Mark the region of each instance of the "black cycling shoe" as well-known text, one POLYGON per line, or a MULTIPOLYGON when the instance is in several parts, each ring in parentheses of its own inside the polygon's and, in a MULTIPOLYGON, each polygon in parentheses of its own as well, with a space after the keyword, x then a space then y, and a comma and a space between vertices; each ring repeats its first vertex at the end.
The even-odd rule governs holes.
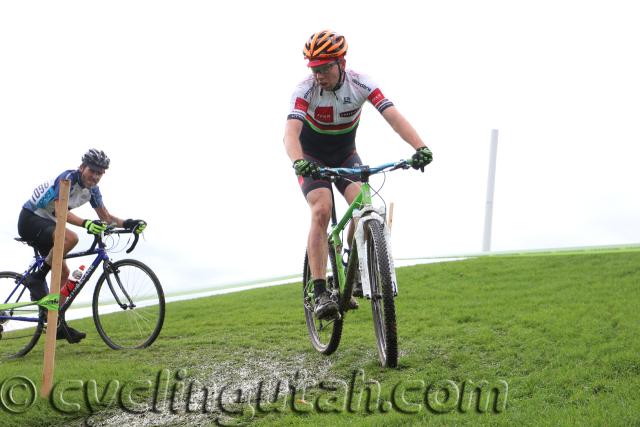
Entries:
POLYGON ((56 339, 60 340, 61 339, 66 339, 70 343, 77 343, 86 337, 86 333, 77 330, 73 328, 68 325, 64 321, 59 324, 57 330, 56 339))
POLYGON ((362 283, 359 281, 354 284, 354 288, 352 294, 353 296, 361 298, 362 296, 363 298, 363 292, 362 283))
POLYGON ((357 301, 354 297, 355 296, 351 296, 351 297, 348 304, 348 309, 351 310, 358 309, 359 307, 359 305, 357 301))
POLYGON ((48 295, 48 289, 47 285, 46 280, 42 279, 38 279, 32 276, 28 276, 25 280, 23 284, 30 291, 30 295, 31 301, 37 301, 48 295))
POLYGON ((338 305, 331 297, 329 293, 325 291, 320 296, 316 301, 316 305, 314 311, 315 317, 321 320, 326 320, 334 318, 338 315, 338 305))
POLYGON ((356 272, 354 280, 354 287, 352 293, 353 296, 361 298, 363 295, 362 283, 360 270, 356 268, 356 272))

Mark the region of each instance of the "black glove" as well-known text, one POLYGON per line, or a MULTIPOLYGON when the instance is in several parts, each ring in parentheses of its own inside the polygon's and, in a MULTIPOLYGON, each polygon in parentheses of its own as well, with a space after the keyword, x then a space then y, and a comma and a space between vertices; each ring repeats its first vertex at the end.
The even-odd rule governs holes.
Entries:
POLYGON ((123 227, 132 231, 137 234, 139 234, 143 232, 147 225, 147 224, 144 220, 136 219, 128 219, 124 221, 123 222, 123 227))
POLYGON ((295 170, 296 174, 305 177, 314 177, 319 173, 320 167, 317 163, 303 159, 298 159, 293 163, 293 167, 295 170))
POLYGON ((414 152, 412 158, 411 165, 415 170, 419 169, 424 173, 424 167, 433 161, 433 156, 431 151, 428 147, 424 146, 417 149, 415 154, 414 152))

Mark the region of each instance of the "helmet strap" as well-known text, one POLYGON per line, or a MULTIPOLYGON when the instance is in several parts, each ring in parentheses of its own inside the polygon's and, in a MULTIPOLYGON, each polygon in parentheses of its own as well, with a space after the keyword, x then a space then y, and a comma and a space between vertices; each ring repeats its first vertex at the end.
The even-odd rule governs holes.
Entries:
POLYGON ((338 60, 336 60, 339 70, 339 77, 338 82, 334 88, 331 90, 335 93, 336 91, 340 89, 340 88, 343 84, 345 79, 345 73, 342 66, 342 61, 338 60))

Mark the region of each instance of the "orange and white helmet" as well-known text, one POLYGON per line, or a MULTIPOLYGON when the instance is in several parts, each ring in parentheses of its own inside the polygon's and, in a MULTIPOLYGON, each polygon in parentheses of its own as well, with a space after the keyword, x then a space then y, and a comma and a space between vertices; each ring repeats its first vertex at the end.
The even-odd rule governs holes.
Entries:
POLYGON ((345 38, 341 35, 329 30, 323 30, 312 35, 306 43, 303 50, 304 57, 308 60, 308 67, 314 67, 326 64, 332 62, 345 56, 347 52, 348 45, 345 38))

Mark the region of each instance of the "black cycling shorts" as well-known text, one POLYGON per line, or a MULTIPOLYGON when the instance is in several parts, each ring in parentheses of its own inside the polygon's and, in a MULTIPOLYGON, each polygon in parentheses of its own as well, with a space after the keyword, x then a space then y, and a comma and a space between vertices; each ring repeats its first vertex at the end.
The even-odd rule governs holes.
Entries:
POLYGON ((27 209, 23 208, 19 216, 18 227, 18 232, 20 237, 30 242, 38 251, 43 256, 48 255, 54 244, 53 240, 56 224, 53 220, 39 216, 27 209))
MULTIPOLYGON (((344 159, 336 161, 333 159, 326 161, 313 157, 304 152, 304 158, 307 160, 313 161, 323 167, 342 167, 349 168, 363 165, 360 158, 356 151, 354 151, 344 159)), ((311 177, 306 177, 298 176, 299 183, 304 196, 306 197, 309 192, 318 188, 324 188, 331 189, 331 182, 325 179, 315 179, 311 177)), ((348 185, 357 180, 357 177, 341 177, 335 182, 336 187, 343 195, 348 185)))

